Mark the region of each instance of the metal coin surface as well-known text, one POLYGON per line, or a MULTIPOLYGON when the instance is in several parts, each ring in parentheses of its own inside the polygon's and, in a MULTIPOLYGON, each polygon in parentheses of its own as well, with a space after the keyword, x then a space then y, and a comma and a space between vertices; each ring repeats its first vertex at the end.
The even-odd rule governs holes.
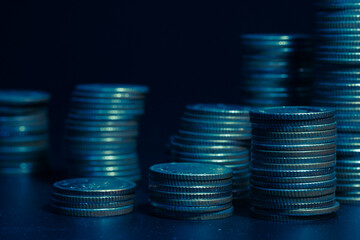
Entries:
POLYGON ((189 163, 166 163, 154 165, 150 167, 150 176, 159 177, 167 179, 190 180, 217 180, 231 178, 232 176, 232 170, 228 168, 221 166, 213 164, 189 163))
POLYGON ((64 180, 54 183, 53 187, 55 192, 60 194, 80 196, 99 196, 120 195, 124 195, 129 194, 135 192, 136 184, 130 181, 118 178, 78 178, 74 179, 70 179, 64 180))

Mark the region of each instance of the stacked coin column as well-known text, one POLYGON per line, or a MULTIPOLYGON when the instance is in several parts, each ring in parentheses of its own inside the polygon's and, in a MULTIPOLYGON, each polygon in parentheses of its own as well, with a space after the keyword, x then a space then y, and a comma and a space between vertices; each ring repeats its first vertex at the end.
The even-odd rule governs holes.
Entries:
POLYGON ((339 204, 335 201, 336 179, 335 169, 336 159, 336 124, 334 116, 335 111, 314 107, 273 107, 250 111, 253 129, 251 171, 251 210, 255 216, 264 219, 278 221, 307 220, 316 220, 330 217, 339 208, 339 204))
POLYGON ((114 176, 123 177, 137 182, 141 178, 137 152, 137 148, 138 126, 139 118, 144 112, 144 103, 145 95, 148 91, 148 87, 136 85, 110 84, 84 84, 77 86, 73 93, 71 101, 71 107, 66 120, 66 156, 68 160, 68 168, 70 175, 74 176, 91 177, 97 177, 114 176))
POLYGON ((244 105, 259 107, 274 106, 301 105, 306 105, 310 103, 311 93, 311 86, 313 79, 313 41, 310 36, 297 34, 290 35, 268 34, 247 34, 241 36, 243 52, 242 57, 243 57, 242 80, 240 86, 240 103, 244 105))
POLYGON ((47 104, 50 98, 49 94, 40 91, 20 90, 0 90, 0 174, 28 174, 40 172, 45 166, 48 153, 48 131, 47 104))
POLYGON ((233 212, 231 188, 232 190, 232 173, 231 169, 221 166, 213 164, 187 163, 167 163, 150 166, 149 179, 150 201, 151 209, 154 215, 162 217, 186 220, 204 220, 219 219, 231 216, 233 212))
POLYGON ((318 45, 316 54, 317 64, 316 97, 314 100, 314 105, 331 107, 336 108, 338 128, 337 167, 336 169, 338 181, 337 188, 337 200, 342 203, 356 204, 360 203, 360 161, 360 70, 360 1, 356 0, 347 1, 343 0, 322 0, 317 2, 318 11, 317 18, 318 45))
POLYGON ((127 180, 119 178, 78 178, 74 179, 69 179, 60 181, 53 184, 53 188, 50 205, 52 210, 57 213, 73 216, 90 217, 102 217, 123 215, 132 212, 134 208, 134 197, 136 184, 127 180))
POLYGON ((181 120, 181 127, 177 135, 172 136, 170 146, 173 161, 182 162, 212 163, 222 165, 233 169, 233 198, 237 200, 247 198, 249 191, 249 148, 251 137, 251 127, 249 115, 249 108, 235 105, 213 104, 196 104, 187 106, 183 117, 181 120))

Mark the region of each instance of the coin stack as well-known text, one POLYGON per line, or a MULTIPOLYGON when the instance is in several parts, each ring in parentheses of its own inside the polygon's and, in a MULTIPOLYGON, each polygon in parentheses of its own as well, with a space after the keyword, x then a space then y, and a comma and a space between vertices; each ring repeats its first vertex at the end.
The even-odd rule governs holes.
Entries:
POLYGON ((251 126, 249 114, 250 108, 235 105, 215 104, 196 104, 186 106, 185 113, 181 120, 181 127, 177 135, 172 136, 170 143, 171 160, 178 162, 190 162, 219 164, 233 169, 233 200, 240 200, 246 198, 249 193, 249 147, 251 140, 251 126))
POLYGON ((204 220, 219 219, 231 216, 233 212, 232 199, 232 170, 228 168, 214 164, 194 163, 165 163, 150 166, 149 179, 150 203, 153 214, 157 216, 162 217, 186 220, 204 220))
POLYGON ((336 129, 335 112, 324 108, 310 107, 269 107, 250 111, 250 115, 253 128, 251 171, 251 197, 252 213, 257 217, 264 219, 277 221, 316 220, 331 217, 340 205, 335 201, 336 179, 335 169, 336 159, 336 129))
POLYGON ((44 92, 27 90, 0 90, 0 173, 5 174, 28 174, 40 172, 44 167, 48 152, 48 131, 47 104, 50 98, 49 94, 44 92))
POLYGON ((123 215, 132 212, 134 208, 134 199, 136 184, 133 182, 119 178, 77 178, 59 181, 53 184, 53 188, 51 196, 51 202, 50 207, 54 212, 66 215, 86 217, 102 217, 123 215))
POLYGON ((338 180, 337 189, 337 200, 342 203, 355 204, 360 204, 360 104, 360 0, 321 0, 317 2, 318 9, 317 16, 318 47, 316 52, 317 72, 314 105, 332 107, 336 109, 338 126, 337 165, 336 171, 338 180))
POLYGON ((66 154, 68 161, 70 175, 81 177, 103 177, 112 176, 123 177, 137 182, 141 177, 136 148, 137 144, 139 118, 144 112, 144 105, 145 95, 148 91, 147 86, 116 84, 83 84, 77 86, 73 93, 71 101, 71 107, 66 120, 66 154))
POLYGON ((285 35, 281 34, 247 34, 241 36, 243 52, 243 57, 242 80, 240 86, 240 104, 257 107, 276 106, 299 105, 307 105, 311 96, 311 86, 313 79, 313 58, 314 44, 311 36, 298 34, 285 35))

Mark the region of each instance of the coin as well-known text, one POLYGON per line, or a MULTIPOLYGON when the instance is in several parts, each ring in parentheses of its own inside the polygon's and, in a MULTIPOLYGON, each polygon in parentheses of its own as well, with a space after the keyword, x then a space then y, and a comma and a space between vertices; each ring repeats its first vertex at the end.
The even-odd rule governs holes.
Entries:
POLYGON ((211 163, 215 164, 224 165, 231 168, 233 164, 243 164, 243 166, 247 168, 248 166, 249 161, 249 157, 242 158, 238 159, 216 159, 210 158, 212 159, 203 159, 187 158, 183 158, 176 156, 176 160, 179 162, 188 162, 207 163, 211 163))
POLYGON ((335 139, 332 142, 319 144, 288 144, 284 145, 276 144, 269 145, 271 144, 265 144, 258 142, 253 141, 252 144, 252 148, 256 151, 268 151, 266 150, 273 151, 277 151, 275 150, 282 151, 307 151, 318 150, 335 149, 336 146, 335 139))
POLYGON ((186 163, 166 163, 154 165, 150 167, 150 176, 159 177, 167 179, 188 180, 217 180, 231 178, 232 176, 232 170, 228 169, 228 168, 213 164, 186 163))
POLYGON ((199 213, 204 214, 213 212, 217 212, 225 210, 231 208, 232 206, 231 202, 226 204, 217 205, 209 206, 177 206, 164 204, 160 203, 152 202, 150 203, 151 207, 161 210, 165 212, 170 212, 180 214, 185 213, 183 214, 195 213, 199 213))
POLYGON ((231 191, 226 192, 222 192, 200 193, 182 193, 172 192, 158 191, 154 191, 150 190, 150 196, 159 197, 157 198, 175 199, 186 200, 211 199, 224 198, 231 197, 232 195, 231 191))
POLYGON ((303 183, 310 182, 327 181, 335 178, 336 176, 335 172, 330 174, 315 176, 295 177, 271 177, 256 175, 252 175, 251 178, 256 181, 261 181, 269 183, 303 183))
POLYGON ((335 111, 330 109, 314 107, 272 107, 274 108, 256 109, 250 111, 250 117, 256 119, 282 120, 295 120, 293 121, 302 120, 310 120, 317 119, 330 118, 335 116, 335 111))
POLYGON ((252 163, 253 166, 257 168, 271 169, 274 170, 297 170, 304 169, 302 170, 310 169, 314 169, 331 167, 335 167, 336 163, 334 159, 334 161, 325 162, 321 163, 299 164, 287 164, 283 163, 275 164, 270 164, 264 163, 261 161, 259 161, 253 160, 252 163))
POLYGON ((52 192, 51 197, 59 201, 76 204, 88 203, 92 204, 93 203, 107 203, 112 202, 131 201, 135 196, 135 194, 118 195, 102 196, 75 196, 69 195, 59 194, 55 192, 52 192))
POLYGON ((294 198, 295 198, 318 197, 330 194, 334 192, 335 192, 336 188, 335 186, 326 188, 303 189, 274 189, 264 188, 252 185, 250 185, 252 190, 255 194, 259 194, 267 196, 294 198))
POLYGON ((251 180, 251 184, 264 188, 277 189, 302 189, 321 188, 325 188, 332 187, 336 185, 336 178, 334 178, 334 179, 326 181, 313 182, 303 183, 272 183, 257 181, 253 179, 251 180))
POLYGON ((250 108, 236 105, 218 104, 194 104, 192 105, 187 105, 186 107, 186 111, 192 114, 207 115, 218 115, 223 116, 221 115, 230 116, 249 116, 249 112, 250 108))
POLYGON ((233 198, 230 196, 221 198, 207 199, 199 199, 191 200, 177 199, 161 198, 154 196, 150 196, 150 200, 153 202, 170 205, 177 206, 210 206, 228 204, 232 202, 233 198))
POLYGON ((78 90, 92 92, 123 92, 130 93, 128 92, 139 93, 144 94, 149 92, 149 88, 147 86, 141 85, 121 84, 79 84, 81 85, 77 85, 76 89, 78 90))
POLYGON ((83 209, 73 208, 61 207, 56 205, 50 204, 51 208, 54 212, 62 214, 71 216, 86 217, 102 217, 117 216, 127 214, 133 211, 134 207, 133 205, 126 206, 122 207, 113 208, 95 209, 83 209))
POLYGON ((12 105, 32 105, 43 104, 49 101, 50 97, 49 93, 39 91, 23 90, 1 90, 0 93, 0 103, 1 105, 5 104, 12 105))
POLYGON ((160 178, 155 178, 151 176, 149 178, 149 186, 152 185, 159 185, 178 186, 184 187, 187 186, 191 187, 202 186, 211 186, 213 187, 227 185, 231 185, 232 183, 232 179, 218 180, 200 181, 176 180, 160 178))
POLYGON ((178 193, 201 193, 222 192, 228 192, 232 190, 232 184, 220 185, 214 185, 216 186, 210 185, 206 186, 174 186, 162 184, 155 184, 151 183, 153 184, 149 184, 149 189, 153 191, 171 192, 178 193))
POLYGON ((262 176, 275 177, 300 177, 313 176, 330 174, 334 172, 335 168, 336 167, 331 167, 315 169, 311 169, 291 170, 283 170, 275 169, 277 170, 270 169, 256 168, 252 165, 250 168, 251 173, 262 176))
POLYGON ((61 207, 67 208, 82 209, 96 209, 115 208, 123 207, 131 205, 135 204, 133 199, 124 201, 108 202, 103 202, 97 203, 91 202, 81 203, 75 203, 71 202, 61 201, 55 199, 51 199, 51 203, 54 205, 61 207))
POLYGON ((100 92, 102 91, 97 92, 82 90, 74 90, 73 92, 73 96, 76 97, 94 98, 109 99, 109 98, 114 99, 131 99, 140 100, 144 99, 145 96, 142 94, 133 93, 123 92, 118 93, 116 92, 100 92))
POLYGON ((306 208, 294 209, 290 209, 282 210, 278 209, 275 211, 270 210, 256 207, 256 212, 260 212, 264 213, 268 212, 269 213, 276 213, 277 215, 294 216, 307 216, 320 215, 329 214, 335 212, 339 209, 339 203, 335 202, 332 206, 319 208, 306 208))
POLYGON ((61 194, 67 195, 86 196, 107 196, 125 194, 129 194, 135 192, 136 184, 130 181, 118 178, 78 178, 76 179, 72 179, 64 180, 54 183, 53 188, 54 186, 54 192, 61 194))
POLYGON ((227 146, 217 145, 209 146, 187 145, 179 144, 175 142, 171 142, 171 144, 172 148, 181 151, 193 153, 199 152, 200 153, 231 153, 229 152, 237 153, 240 155, 245 154, 243 153, 248 153, 248 149, 237 146, 227 146))
POLYGON ((135 169, 137 170, 127 171, 93 171, 73 170, 69 170, 69 175, 72 176, 90 177, 94 178, 103 177, 119 177, 128 180, 137 182, 138 181, 141 179, 141 174, 139 169, 135 169))
POLYGON ((320 202, 301 203, 282 204, 278 203, 271 203, 259 201, 253 201, 252 204, 255 208, 256 207, 264 209, 282 209, 280 210, 288 209, 315 208, 329 207, 334 205, 335 203, 335 197, 334 199, 326 202, 318 201, 320 202))
POLYGON ((186 220, 210 220, 221 219, 232 216, 234 209, 233 207, 229 208, 225 210, 213 213, 203 214, 197 214, 175 213, 171 211, 165 211, 161 209, 158 209, 153 207, 151 210, 154 215, 161 217, 177 219, 186 220))

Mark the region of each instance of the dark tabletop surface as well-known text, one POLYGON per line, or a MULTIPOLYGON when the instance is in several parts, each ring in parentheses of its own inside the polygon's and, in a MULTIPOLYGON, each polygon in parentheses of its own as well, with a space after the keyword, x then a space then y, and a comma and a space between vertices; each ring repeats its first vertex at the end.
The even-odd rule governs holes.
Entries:
POLYGON ((254 219, 249 216, 247 203, 240 204, 232 217, 220 220, 204 221, 184 221, 158 218, 150 215, 148 211, 147 201, 146 180, 141 183, 137 192, 135 212, 123 216, 103 218, 86 218, 65 216, 52 213, 48 209, 47 205, 52 182, 61 178, 59 177, 0 176, 0 239, 275 239, 279 240, 286 239, 292 240, 301 239, 360 239, 360 207, 354 206, 342 206, 335 218, 329 220, 313 223, 280 223, 270 222, 254 219))

